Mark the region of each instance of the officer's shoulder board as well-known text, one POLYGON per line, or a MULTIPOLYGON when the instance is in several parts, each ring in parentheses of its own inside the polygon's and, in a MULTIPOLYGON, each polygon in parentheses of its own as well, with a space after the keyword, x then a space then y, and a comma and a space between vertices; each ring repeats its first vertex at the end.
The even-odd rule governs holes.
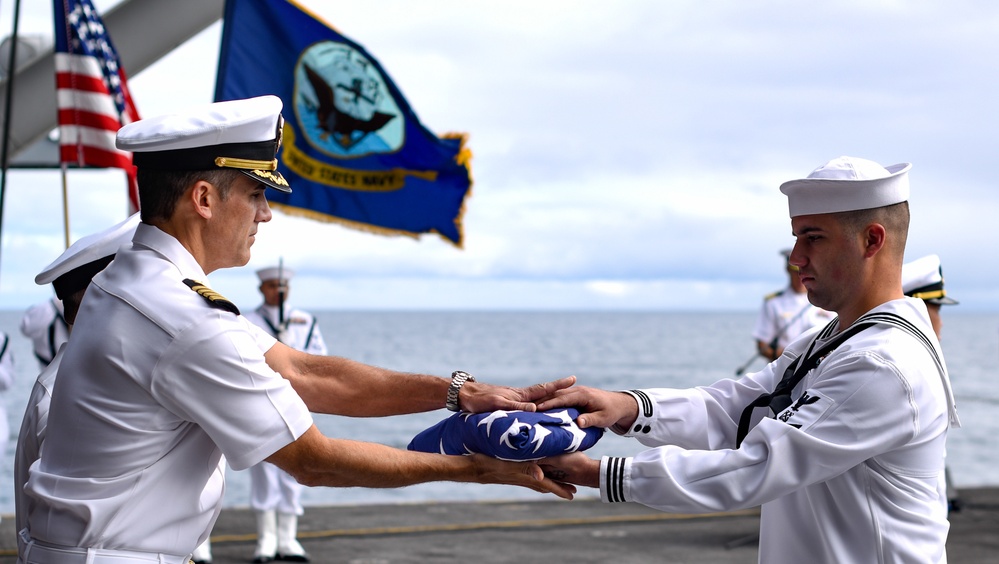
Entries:
POLYGON ((240 313, 236 305, 231 302, 215 291, 201 283, 189 278, 182 280, 186 285, 205 299, 208 303, 214 307, 239 315, 240 313))
POLYGON ((764 301, 767 301, 774 298, 781 296, 786 291, 782 289, 782 290, 777 291, 767 295, 764 297, 764 301))

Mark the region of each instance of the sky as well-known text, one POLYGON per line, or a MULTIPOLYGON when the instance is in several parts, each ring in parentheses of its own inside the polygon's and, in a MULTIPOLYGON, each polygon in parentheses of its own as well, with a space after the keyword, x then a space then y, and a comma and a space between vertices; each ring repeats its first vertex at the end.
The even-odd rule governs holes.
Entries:
MULTIPOLYGON (((939 254, 949 294, 959 300, 961 312, 999 311, 999 277, 996 175, 999 5, 991 0, 917 1, 866 0, 805 3, 792 1, 514 0, 493 1, 301 0, 304 5, 373 55, 397 84, 425 126, 437 133, 468 132, 474 183, 464 219, 465 245, 460 250, 435 235, 390 238, 276 213, 261 227, 249 266, 211 273, 211 285, 243 308, 260 302, 254 270, 279 261, 296 271, 289 300, 298 307, 321 309, 627 310, 750 311, 758 309, 763 296, 787 284, 779 251, 793 244, 782 182, 803 177, 824 162, 846 154, 888 164, 910 162, 912 218, 906 260, 939 254)), ((0 309, 17 309, 47 298, 52 291, 33 284, 33 277, 64 249, 61 178, 55 171, 9 171, 0 252, 0 309)), ((212 101, 221 27, 217 23, 128 81, 140 114, 146 117, 212 101)), ((67 180, 72 241, 125 218, 124 177, 119 171, 71 171, 67 180)), ((22 2, 21 33, 52 36, 51 2, 22 2)), ((10 30, 13 2, 4 2, 0 28, 10 30)), ((104 13, 117 1, 96 1, 104 13)))

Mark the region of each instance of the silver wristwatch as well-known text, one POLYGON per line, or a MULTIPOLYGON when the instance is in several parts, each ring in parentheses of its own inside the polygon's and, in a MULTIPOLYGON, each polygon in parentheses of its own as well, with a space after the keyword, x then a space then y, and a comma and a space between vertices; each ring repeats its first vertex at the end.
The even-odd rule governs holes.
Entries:
POLYGON ((446 407, 448 410, 456 412, 460 410, 458 399, 460 390, 466 381, 476 381, 473 376, 463 371, 454 371, 451 376, 452 380, 447 392, 446 407))

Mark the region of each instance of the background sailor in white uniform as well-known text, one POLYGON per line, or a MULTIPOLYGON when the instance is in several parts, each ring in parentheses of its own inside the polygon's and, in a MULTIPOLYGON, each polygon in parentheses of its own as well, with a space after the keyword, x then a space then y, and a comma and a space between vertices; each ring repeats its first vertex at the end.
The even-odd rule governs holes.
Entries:
POLYGON ((386 370, 342 358, 310 355, 283 345, 239 315, 238 308, 204 283, 215 269, 246 265, 260 223, 271 219, 264 189, 291 190, 276 168, 282 126, 280 98, 264 97, 212 104, 125 125, 117 134, 117 147, 132 152, 138 171, 141 219, 131 243, 120 249, 111 265, 95 276, 84 297, 53 388, 48 428, 40 459, 30 467, 24 494, 32 499, 22 560, 29 564, 121 564, 125 562, 186 563, 192 551, 206 539, 220 511, 224 481, 221 460, 240 471, 267 459, 311 486, 397 487, 430 481, 504 483, 571 498, 571 491, 543 476, 537 463, 510 463, 485 456, 449 456, 405 451, 382 445, 324 437, 313 423, 310 412, 369 417, 419 412, 445 407, 475 412, 499 409, 536 409, 533 401, 574 383, 573 377, 528 388, 506 388, 457 377, 445 378, 386 370))
POLYGON ((64 318, 64 304, 56 297, 32 306, 27 310, 21 320, 19 329, 22 334, 31 340, 34 353, 40 365, 40 369, 44 369, 53 359, 60 348, 66 341, 69 335, 68 321, 64 318))
POLYGON ((833 319, 833 314, 811 304, 808 300, 806 290, 798 275, 798 268, 788 262, 791 250, 781 250, 788 279, 788 287, 765 297, 753 333, 759 355, 770 361, 776 360, 788 344, 813 327, 824 325, 833 319))
MULTIPOLYGON (((902 276, 903 292, 907 296, 923 300, 928 312, 931 323, 938 340, 942 340, 942 330, 943 324, 940 312, 942 305, 956 305, 960 303, 948 295, 944 285, 941 262, 938 255, 930 255, 905 263, 902 269, 902 276)), ((958 491, 953 485, 949 468, 945 468, 945 473, 949 511, 960 511, 963 505, 958 491)))
POLYGON ((6 400, 2 397, 14 384, 16 372, 10 336, 0 330, 0 453, 6 453, 6 449, 10 434, 6 404, 6 400))
POLYGON ((588 410, 576 420, 580 427, 603 426, 636 438, 652 448, 633 457, 604 457, 600 462, 577 453, 543 461, 549 475, 569 483, 599 488, 604 502, 634 501, 669 512, 704 513, 761 506, 760 563, 946 562, 947 514, 943 466, 948 428, 960 426, 947 372, 923 301, 903 296, 901 274, 908 223, 908 164, 885 167, 864 159, 841 156, 816 169, 807 178, 783 183, 796 241, 789 260, 798 267, 811 303, 838 314, 838 320, 791 343, 780 358, 757 373, 685 391, 665 388, 613 392, 577 387, 556 392, 554 399, 538 403, 539 410, 578 405, 588 410))
MULTIPOLYGON (((35 277, 36 284, 43 285, 51 283, 60 303, 65 305, 64 318, 71 332, 80 303, 93 276, 107 266, 121 246, 130 242, 139 221, 138 213, 104 231, 83 237, 74 243, 35 277)), ((18 436, 14 464, 14 490, 16 529, 19 533, 27 530, 27 518, 33 500, 23 494, 30 466, 39 459, 46 435, 52 388, 59 368, 65 347, 65 342, 50 363, 44 368, 37 378, 28 399, 18 436)), ((18 539, 19 556, 23 556, 24 544, 20 533, 18 539)))
MULTIPOLYGON (((290 561, 308 561, 306 553, 296 538, 298 517, 304 513, 300 501, 302 486, 290 475, 271 463, 263 462, 249 468, 251 480, 250 507, 256 514, 258 537, 253 561, 259 563, 276 559, 290 561)), ((264 300, 258 308, 244 314, 247 319, 290 347, 316 355, 326 355, 328 351, 315 317, 308 312, 290 307, 287 302, 294 271, 282 266, 258 269, 259 288, 264 300)))

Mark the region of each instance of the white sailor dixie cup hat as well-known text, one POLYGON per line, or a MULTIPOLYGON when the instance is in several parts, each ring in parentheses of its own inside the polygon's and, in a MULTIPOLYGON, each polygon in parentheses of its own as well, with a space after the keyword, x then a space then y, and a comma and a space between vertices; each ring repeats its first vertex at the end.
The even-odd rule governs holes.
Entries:
POLYGON ((921 299, 929 303, 941 305, 955 305, 960 303, 946 295, 940 260, 937 255, 929 255, 904 264, 902 268, 902 277, 903 293, 907 296, 921 299))
POLYGON ((907 173, 911 166, 908 162, 884 167, 872 161, 860 158, 843 156, 832 160, 816 169, 805 178, 786 182, 780 186, 781 192, 788 196, 790 217, 878 208, 907 201, 909 197, 909 185, 907 173))
POLYGON ((101 232, 85 236, 75 242, 35 277, 36 284, 41 285, 52 283, 57 296, 60 300, 64 300, 76 292, 86 288, 93 277, 110 263, 121 246, 130 243, 140 219, 138 212, 125 220, 101 232))
POLYGON ((118 149, 133 152, 133 163, 140 169, 180 171, 212 170, 222 168, 236 169, 255 180, 283 192, 292 192, 289 184, 277 169, 277 155, 280 148, 283 120, 281 115, 282 105, 280 98, 268 95, 253 98, 220 102, 193 108, 181 112, 140 120, 123 126, 117 133, 116 144, 118 149))
POLYGON ((295 274, 293 270, 286 267, 279 268, 277 267, 268 267, 257 270, 256 273, 262 283, 271 280, 278 280, 280 275, 284 282, 288 282, 295 274))

